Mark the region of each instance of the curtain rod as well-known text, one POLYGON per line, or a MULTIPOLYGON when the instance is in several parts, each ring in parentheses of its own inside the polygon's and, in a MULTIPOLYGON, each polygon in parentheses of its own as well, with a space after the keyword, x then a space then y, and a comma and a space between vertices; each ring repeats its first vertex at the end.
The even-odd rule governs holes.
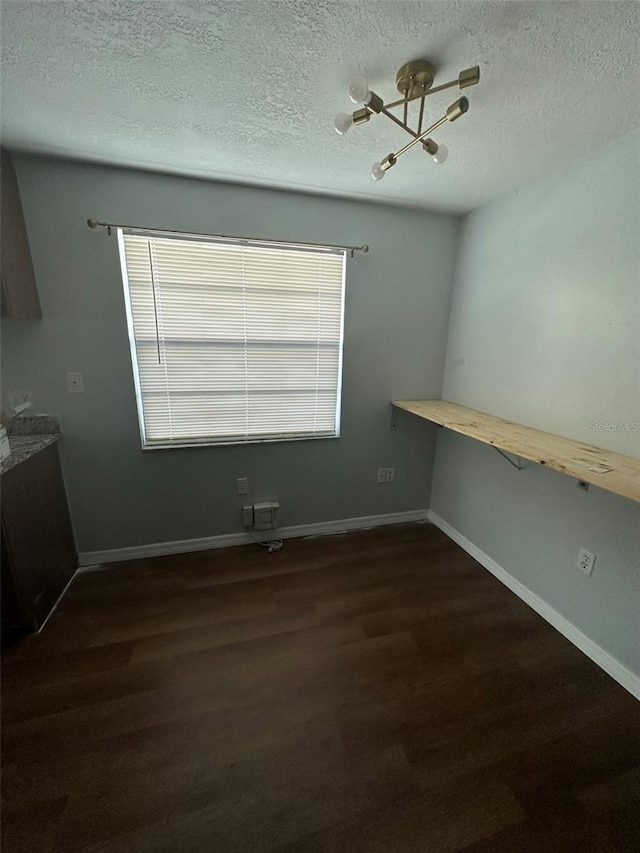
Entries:
POLYGON ((95 229, 99 227, 106 228, 110 236, 112 228, 118 228, 188 236, 203 237, 214 237, 233 241, 270 244, 313 247, 348 251, 353 259, 355 252, 368 253, 369 245, 355 246, 331 245, 308 242, 298 242, 283 240, 272 240, 261 238, 244 238, 226 235, 214 235, 195 232, 184 232, 166 229, 161 229, 102 222, 90 217, 87 221, 88 227, 95 229))

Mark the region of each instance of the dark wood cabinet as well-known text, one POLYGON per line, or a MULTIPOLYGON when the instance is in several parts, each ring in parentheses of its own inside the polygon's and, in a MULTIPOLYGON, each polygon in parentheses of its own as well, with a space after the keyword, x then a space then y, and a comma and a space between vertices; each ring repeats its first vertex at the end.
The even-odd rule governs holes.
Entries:
POLYGON ((18 319, 36 319, 42 317, 36 282, 17 179, 10 154, 4 149, 0 149, 0 255, 1 287, 1 312, 3 317, 12 317, 18 319))
POLYGON ((47 447, 2 475, 2 505, 1 512, 2 534, 2 631, 21 631, 38 630, 45 620, 77 568, 77 557, 61 467, 56 444, 47 447))

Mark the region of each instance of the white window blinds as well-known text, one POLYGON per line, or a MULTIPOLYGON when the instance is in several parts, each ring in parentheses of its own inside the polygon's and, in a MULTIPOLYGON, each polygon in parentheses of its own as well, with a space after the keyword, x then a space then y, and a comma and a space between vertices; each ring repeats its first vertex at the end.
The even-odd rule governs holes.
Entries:
POLYGON ((345 253, 340 251, 234 241, 118 229, 118 234, 143 447, 150 447, 330 437, 339 435, 345 253))

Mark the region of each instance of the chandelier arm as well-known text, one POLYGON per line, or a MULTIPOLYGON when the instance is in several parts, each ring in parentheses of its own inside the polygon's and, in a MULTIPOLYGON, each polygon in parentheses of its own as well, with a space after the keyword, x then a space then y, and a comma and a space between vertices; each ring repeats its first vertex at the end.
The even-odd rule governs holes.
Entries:
POLYGON ((434 87, 427 91, 424 95, 430 95, 444 90, 455 86, 459 86, 459 79, 457 78, 449 82, 436 87, 434 87))
POLYGON ((425 98, 423 95, 420 104, 418 127, 417 133, 420 135, 422 128, 424 109, 425 102, 425 98))
POLYGON ((424 131, 422 134, 418 135, 410 142, 393 155, 391 155, 394 161, 402 154, 418 142, 422 141, 425 138, 434 130, 440 126, 448 120, 448 116, 446 114, 424 131))
POLYGON ((405 126, 408 126, 408 90, 409 92, 408 88, 405 92, 404 110, 403 117, 403 122, 405 126))
POLYGON ((388 112, 386 108, 382 108, 381 112, 409 134, 413 137, 416 137, 418 134, 412 130, 398 118, 389 112, 388 112))
POLYGON ((445 84, 430 89, 424 92, 398 100, 394 102, 384 105, 386 109, 388 109, 408 103, 419 98, 424 98, 430 95, 438 92, 458 85, 459 81, 457 77, 456 79, 445 84))

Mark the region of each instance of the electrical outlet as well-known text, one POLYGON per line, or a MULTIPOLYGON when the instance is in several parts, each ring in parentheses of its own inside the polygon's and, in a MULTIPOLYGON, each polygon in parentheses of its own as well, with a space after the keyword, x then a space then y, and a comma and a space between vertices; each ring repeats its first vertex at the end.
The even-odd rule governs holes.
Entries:
POLYGON ((83 393, 84 389, 83 384, 82 374, 79 372, 68 372, 67 375, 67 384, 69 393, 83 393))
POLYGON ((248 494, 249 489, 248 484, 248 478, 245 477, 236 479, 237 489, 237 494, 242 495, 248 494))
POLYGON ((376 483, 381 484, 385 482, 386 470, 385 468, 378 468, 377 470, 376 483))
POLYGON ((589 576, 591 576, 593 569, 596 557, 593 553, 587 551, 583 547, 580 551, 577 564, 577 568, 589 576))
POLYGON ((390 483, 394 482, 395 474, 395 468, 378 468, 377 471, 376 480, 377 484, 390 483))
POLYGON ((243 527, 248 528, 253 527, 254 519, 253 506, 252 504, 243 505, 242 512, 243 527))

